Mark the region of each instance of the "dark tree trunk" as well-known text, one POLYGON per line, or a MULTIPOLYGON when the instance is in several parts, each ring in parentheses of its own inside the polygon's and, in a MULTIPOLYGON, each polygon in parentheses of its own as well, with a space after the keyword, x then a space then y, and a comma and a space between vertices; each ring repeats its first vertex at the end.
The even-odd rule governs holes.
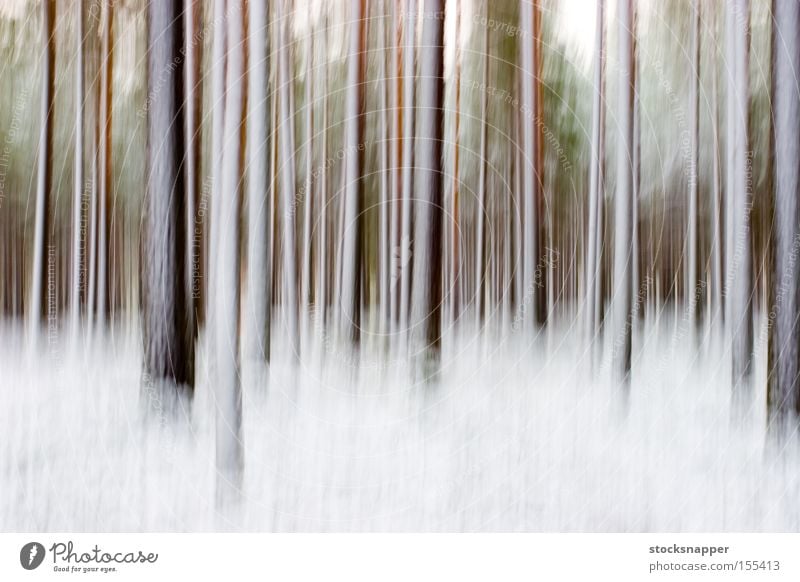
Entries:
POLYGON ((184 161, 184 126, 183 119, 184 89, 183 60, 180 56, 184 41, 183 26, 184 1, 176 0, 148 2, 148 80, 165 79, 160 89, 149 94, 147 117, 147 183, 142 251, 142 302, 145 370, 152 381, 168 380, 180 385, 193 386, 194 360, 193 334, 188 322, 186 307, 191 301, 182 275, 186 270, 186 183, 182 165, 184 161))
POLYGON ((42 320, 48 316, 48 290, 52 290, 54 283, 54 274, 47 266, 48 250, 52 243, 52 235, 50 226, 52 173, 53 124, 54 102, 55 19, 56 5, 55 0, 43 0, 42 5, 42 40, 43 44, 42 69, 40 150, 39 151, 35 218, 34 249, 31 299, 28 310, 33 333, 38 333, 42 320))
POLYGON ((415 210, 414 239, 413 308, 415 312, 415 332, 423 335, 425 345, 438 351, 441 334, 442 266, 443 237, 442 184, 443 98, 444 94, 443 69, 444 0, 427 0, 424 6, 422 41, 421 77, 418 134, 419 157, 417 167, 419 173, 417 202, 415 210))

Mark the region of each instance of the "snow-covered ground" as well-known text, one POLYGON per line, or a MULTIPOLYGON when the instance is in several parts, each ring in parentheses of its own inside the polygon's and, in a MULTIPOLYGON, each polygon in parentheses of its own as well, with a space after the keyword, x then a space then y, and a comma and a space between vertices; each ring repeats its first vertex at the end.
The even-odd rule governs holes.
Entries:
MULTIPOLYGON (((483 344, 446 342, 437 380, 416 382, 406 366, 373 366, 376 354, 367 349, 362 367, 319 333, 314 346, 307 346, 297 375, 279 353, 269 373, 249 363, 244 369, 244 491, 238 511, 216 512, 212 396, 203 363, 190 421, 165 412, 141 376, 137 337, 105 337, 89 349, 55 341, 31 356, 18 329, 5 324, 0 337, 0 530, 196 531, 221 529, 343 531, 740 531, 761 530, 800 531, 800 459, 796 437, 781 448, 765 437, 762 393, 756 396, 750 414, 731 410, 728 364, 718 341, 704 342, 669 321, 659 329, 645 329, 633 345, 643 345, 627 397, 608 380, 608 365, 601 362, 593 372, 572 338, 581 335, 568 327, 541 336, 528 346, 519 331, 492 335, 483 344)), ((764 376, 764 356, 759 352, 757 378, 764 376)))

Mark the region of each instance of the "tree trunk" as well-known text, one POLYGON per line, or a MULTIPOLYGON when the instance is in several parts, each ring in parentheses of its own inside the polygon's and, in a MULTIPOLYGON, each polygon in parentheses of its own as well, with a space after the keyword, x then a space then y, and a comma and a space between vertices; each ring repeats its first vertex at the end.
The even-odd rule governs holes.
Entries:
POLYGON ((523 174, 524 237, 523 262, 524 294, 520 311, 524 319, 525 327, 530 329, 541 316, 541 281, 536 280, 537 265, 539 261, 541 246, 541 180, 539 158, 541 122, 537 97, 539 80, 537 76, 539 55, 538 30, 537 24, 538 0, 521 0, 520 13, 522 36, 521 74, 524 169, 523 174))
POLYGON ((96 303, 96 324, 103 327, 108 316, 109 292, 108 262, 109 258, 109 236, 111 217, 110 208, 111 196, 110 185, 112 181, 111 162, 112 126, 113 38, 113 0, 105 0, 103 6, 102 29, 102 62, 100 88, 100 108, 98 188, 98 217, 96 303))
POLYGON ((389 124, 387 120, 391 113, 387 108, 387 70, 386 61, 388 50, 386 19, 390 18, 387 9, 389 3, 384 1, 379 17, 379 63, 378 82, 380 129, 379 138, 381 143, 380 152, 380 190, 379 259, 379 278, 380 290, 379 294, 380 310, 380 333, 383 340, 388 330, 390 318, 390 302, 389 297, 391 252, 390 247, 390 213, 391 203, 389 183, 391 178, 389 163, 390 154, 389 149, 390 137, 388 133, 389 124))
POLYGON ((202 307, 202 253, 203 225, 198 219, 198 207, 202 204, 199 177, 201 141, 202 82, 201 78, 202 72, 201 63, 203 34, 202 29, 202 4, 200 0, 187 0, 184 16, 186 62, 185 67, 185 83, 186 99, 185 106, 186 142, 185 164, 187 192, 185 209, 186 231, 185 244, 187 257, 184 272, 187 302, 184 307, 188 333, 195 337, 202 307))
POLYGON ((36 341, 43 319, 49 317, 49 295, 55 282, 54 275, 46 264, 48 250, 52 243, 52 235, 50 227, 50 195, 52 184, 52 158, 53 136, 55 39, 55 21, 56 5, 55 0, 43 0, 41 4, 42 8, 42 41, 43 45, 42 64, 41 110, 38 166, 37 173, 37 194, 36 198, 32 288, 28 311, 31 339, 36 341))
POLYGON ((459 196, 460 184, 459 162, 460 146, 460 104, 461 82, 461 28, 460 24, 461 14, 461 0, 456 0, 455 7, 455 31, 454 35, 455 51, 454 63, 455 67, 454 83, 455 93, 454 127, 453 134, 453 172, 451 216, 449 220, 450 228, 451 252, 451 268, 448 293, 450 300, 450 322, 454 323, 460 316, 460 294, 459 289, 461 277, 460 226, 459 212, 460 208, 459 196))
POLYGON ((601 191, 600 187, 602 160, 601 154, 602 124, 602 110, 604 108, 603 91, 604 45, 604 0, 597 0, 596 22, 594 88, 591 155, 590 164, 590 180, 587 248, 586 265, 586 290, 585 303, 586 315, 585 324, 589 343, 593 342, 598 332, 596 308, 596 296, 600 291, 599 279, 601 270, 599 244, 600 240, 601 218, 599 211, 601 191))
POLYGON ((351 33, 348 60, 345 126, 345 218, 343 226, 343 261, 341 314, 345 337, 358 343, 360 332, 361 291, 362 266, 361 243, 363 215, 361 172, 362 164, 363 125, 362 106, 363 100, 362 91, 365 69, 365 55, 362 51, 365 40, 365 25, 363 0, 351 0, 350 20, 355 28, 351 33))
POLYGON ((84 156, 83 137, 84 88, 83 83, 84 66, 83 51, 84 36, 83 31, 83 2, 76 2, 76 38, 77 42, 76 53, 75 92, 76 98, 75 121, 74 188, 73 194, 72 257, 70 304, 71 334, 77 334, 79 328, 80 314, 80 302, 83 284, 82 238, 81 229, 84 181, 83 174, 83 160, 84 156))
POLYGON ((218 262, 214 270, 215 278, 215 353, 217 380, 215 385, 216 427, 217 502, 223 504, 231 500, 241 486, 243 465, 242 424, 242 401, 239 330, 240 310, 240 278, 239 227, 242 150, 241 128, 244 106, 244 11, 243 0, 228 0, 226 13, 227 29, 227 58, 222 176, 218 239, 218 246, 211 259, 218 262))
POLYGON ((687 240, 687 251, 685 293, 686 311, 689 321, 695 321, 698 289, 698 269, 697 265, 698 243, 698 173, 699 151, 699 115, 700 65, 700 14, 701 6, 699 0, 693 0, 692 42, 691 49, 692 60, 692 83, 689 113, 691 158, 689 162, 689 210, 687 240))
POLYGON ((290 87, 293 78, 290 73, 289 50, 287 39, 288 23, 283 19, 284 0, 278 0, 276 17, 280 39, 278 48, 279 70, 279 116, 280 120, 279 133, 281 179, 280 183, 282 195, 281 213, 283 218, 281 228, 283 235, 283 258, 285 289, 285 301, 284 305, 289 347, 295 358, 299 357, 298 307, 297 290, 297 273, 295 227, 295 214, 293 210, 295 191, 294 138, 294 119, 292 113, 290 87))
POLYGON ((752 304, 753 284, 751 258, 751 235, 750 220, 751 194, 749 180, 750 169, 748 155, 748 114, 749 100, 748 77, 748 46, 749 0, 733 0, 734 4, 728 7, 733 12, 734 60, 734 89, 733 160, 733 215, 734 241, 732 261, 733 279, 731 292, 732 372, 733 385, 738 389, 749 389, 752 367, 753 337, 752 304))
POLYGON ((722 287, 723 283, 721 209, 720 161, 718 96, 717 63, 716 10, 713 8, 711 24, 712 36, 711 40, 712 52, 712 97, 713 109, 711 113, 712 117, 712 136, 713 142, 712 165, 712 208, 712 232, 713 240, 711 262, 712 289, 711 294, 711 309, 709 315, 709 323, 715 322, 717 318, 722 316, 722 287))
POLYGON ((416 42, 415 25, 417 18, 417 7, 416 0, 406 0, 406 9, 404 19, 404 44, 402 123, 403 123, 402 182, 402 228, 399 246, 395 251, 398 256, 398 268, 401 287, 399 317, 399 328, 404 331, 408 330, 411 286, 412 243, 412 206, 414 170, 414 147, 415 109, 414 98, 416 77, 415 72, 415 52, 416 42))
POLYGON ((305 99, 304 107, 305 111, 306 161, 305 179, 302 200, 304 208, 301 289, 301 311, 302 317, 301 334, 308 334, 309 317, 312 298, 312 247, 313 241, 312 220, 314 208, 312 191, 313 185, 314 122, 313 109, 312 75, 313 65, 313 45, 314 31, 308 33, 305 61, 305 99))
POLYGON ((613 308, 614 325, 613 360, 617 382, 628 384, 630 379, 631 360, 632 260, 633 241, 632 237, 633 179, 632 154, 633 142, 633 110, 632 106, 633 90, 633 30, 632 26, 633 0, 618 0, 617 10, 619 71, 617 124, 618 128, 617 149, 617 172, 615 202, 615 224, 614 285, 613 308))
POLYGON ((796 258, 800 237, 800 104, 796 80, 800 69, 800 5, 794 0, 773 0, 774 11, 772 48, 773 52, 774 172, 774 200, 775 204, 774 237, 774 268, 772 296, 772 310, 775 314, 770 341, 772 366, 769 377, 768 403, 771 421, 781 425, 790 417, 800 411, 800 385, 797 380, 800 373, 800 329, 798 321, 800 317, 800 267, 796 258))
POLYGON ((151 91, 147 115, 147 166, 143 253, 141 264, 143 275, 142 309, 145 371, 153 382, 163 380, 192 389, 194 380, 194 340, 186 318, 185 306, 191 301, 183 277, 186 267, 186 193, 185 174, 182 167, 185 154, 183 108, 185 100, 183 67, 180 55, 184 40, 182 26, 183 2, 175 0, 148 3, 148 73, 151 80, 158 79, 172 69, 160 91, 151 91))
MULTIPOLYGON (((480 136, 478 196, 476 218, 475 277, 475 293, 474 297, 476 321, 476 329, 480 329, 483 320, 484 304, 484 282, 486 278, 485 259, 486 254, 484 237, 485 227, 488 211, 486 200, 486 195, 487 139, 488 122, 487 118, 488 104, 488 86, 489 48, 488 42, 489 34, 489 26, 484 26, 482 84, 480 112, 480 136)), ((485 18, 489 19, 487 2, 485 18)))
POLYGON ((269 200, 272 196, 269 158, 271 138, 269 129, 270 95, 268 90, 269 74, 268 19, 266 2, 247 2, 248 16, 247 126, 248 220, 247 283, 247 302, 245 320, 250 326, 248 356, 262 360, 268 360, 271 313, 271 247, 272 243, 269 200))
POLYGON ((441 333, 442 266, 442 181, 443 95, 443 62, 444 0, 426 0, 424 7, 422 45, 426 52, 421 62, 419 144, 418 168, 419 172, 417 206, 415 210, 414 245, 415 250, 413 283, 414 333, 420 336, 415 343, 424 345, 438 353, 441 333))

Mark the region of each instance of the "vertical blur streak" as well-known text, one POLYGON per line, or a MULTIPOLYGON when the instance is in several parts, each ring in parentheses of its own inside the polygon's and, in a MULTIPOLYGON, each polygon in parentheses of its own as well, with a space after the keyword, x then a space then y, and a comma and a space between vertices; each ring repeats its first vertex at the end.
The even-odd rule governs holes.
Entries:
POLYGON ((613 299, 614 334, 612 348, 615 377, 618 382, 628 384, 631 365, 631 344, 632 244, 632 171, 633 123, 632 114, 633 81, 632 24, 633 0, 619 0, 617 8, 619 72, 617 122, 618 129, 617 146, 617 180, 615 202, 614 294, 613 299))
POLYGON ((217 379, 215 384, 217 496, 217 505, 227 505, 234 502, 241 487, 243 464, 241 371, 240 366, 240 284, 239 226, 241 173, 241 127, 244 110, 244 67, 245 51, 243 27, 244 17, 243 0, 228 0, 226 13, 227 33, 227 65, 225 87, 225 105, 221 199, 219 203, 219 244, 212 256, 212 261, 218 261, 214 271, 216 332, 215 337, 215 352, 217 379))
POLYGON ((36 342, 42 318, 49 316, 46 289, 51 286, 50 273, 45 288, 45 248, 51 240, 50 225, 50 195, 52 175, 53 110, 55 42, 54 25, 56 0, 42 0, 42 79, 41 102, 41 125, 39 141, 39 151, 36 200, 32 288, 28 309, 31 341, 36 342))
POLYGON ((111 168, 112 107, 113 25, 113 0, 105 0, 103 6, 101 55, 102 67, 100 84, 99 147, 99 164, 97 264, 96 295, 97 325, 101 327, 106 323, 107 302, 109 290, 108 279, 110 203, 110 185, 112 181, 111 168))
MULTIPOLYGON (((475 218, 477 231, 476 240, 475 265, 475 290, 474 299, 476 322, 476 330, 480 330, 483 319, 484 299, 483 287, 486 276, 485 263, 485 245, 484 238, 486 218, 488 214, 488 210, 486 202, 486 168, 488 163, 487 156, 487 132, 488 128, 487 113, 488 89, 487 85, 489 64, 489 26, 484 26, 483 44, 482 85, 485 89, 481 91, 480 118, 480 145, 479 156, 478 201, 475 218)), ((488 22, 488 1, 485 5, 487 11, 486 18, 488 22)))
POLYGON ((421 62, 419 144, 419 194, 415 211, 414 238, 413 299, 415 346, 420 347, 425 346, 438 353, 441 331, 442 265, 442 166, 443 108, 444 83, 443 78, 443 51, 444 21, 443 0, 425 0, 422 36, 423 58, 421 62))
POLYGON ((402 227, 399 254, 400 287, 399 328, 403 337, 407 340, 407 331, 409 323, 409 303, 411 287, 411 271, 410 264, 413 260, 411 245, 414 150, 415 105, 414 101, 416 76, 415 63, 416 34, 415 29, 417 6, 415 0, 406 0, 403 24, 403 35, 404 45, 402 115, 403 132, 402 139, 403 146, 402 157, 402 227))
POLYGON ((362 0, 351 0, 350 4, 351 10, 349 19, 351 23, 350 38, 347 66, 347 87, 345 101, 345 189, 344 194, 345 216, 343 227, 343 274, 340 306, 344 337, 358 343, 360 335, 360 323, 362 264, 361 239, 362 235, 362 185, 361 174, 362 164, 360 146, 362 138, 362 84, 364 77, 363 63, 366 56, 363 52, 365 35, 362 0))
POLYGON ((84 105, 83 84, 83 2, 76 3, 76 54, 75 87, 75 146, 74 175, 72 244, 72 267, 71 271, 72 279, 70 293, 70 328, 74 338, 78 331, 80 312, 80 302, 82 274, 81 265, 81 226, 83 183, 83 109, 84 105))
POLYGON ((686 264, 685 295, 684 299, 687 305, 687 313, 689 321, 693 321, 695 317, 698 288, 697 252, 698 242, 698 174, 699 152, 699 121, 700 61, 700 15, 701 5, 699 0, 694 0, 692 6, 693 11, 691 41, 692 75, 692 87, 690 95, 689 120, 690 130, 691 155, 689 173, 689 210, 687 244, 688 260, 686 264))
POLYGON ((270 323, 272 275, 271 270, 271 228, 269 204, 272 194, 268 160, 271 144, 269 125, 270 98, 268 90, 269 71, 268 28, 266 2, 249 1, 248 6, 248 49, 247 148, 248 204, 247 303, 244 320, 250 324, 248 356, 253 358, 268 359, 270 323))
POLYGON ((748 126, 749 91, 748 74, 749 42, 749 0, 734 0, 731 7, 735 21, 733 30, 734 38, 734 121, 733 125, 734 145, 733 160, 734 196, 733 200, 734 238, 732 267, 733 271, 732 308, 735 315, 732 328, 733 344, 732 348, 733 382, 734 388, 749 393, 752 364, 753 331, 752 310, 754 285, 752 276, 751 253, 751 237, 752 233, 751 208, 752 155, 749 151, 748 126))
POLYGON ((602 130, 601 122, 602 120, 601 111, 604 106, 602 93, 604 21, 604 0, 597 0, 594 76, 594 85, 591 147, 589 204, 586 267, 586 294, 585 299, 586 317, 585 322, 588 342, 593 342, 598 331, 596 321, 596 294, 600 292, 599 285, 600 268, 599 255, 599 236, 600 222, 599 207, 601 168, 602 162, 600 146, 602 130))
POLYGON ((771 370, 768 397, 771 421, 780 426, 799 411, 798 378, 800 371, 800 338, 798 319, 800 315, 800 262, 796 259, 800 247, 800 123, 800 92, 797 87, 800 73, 800 4, 794 0, 774 0, 773 77, 775 176, 774 266, 772 308, 776 314, 770 346, 772 350, 771 361, 775 368, 771 370))
POLYGON ((293 79, 289 62, 288 17, 284 16, 284 0, 277 0, 278 58, 279 63, 278 90, 280 128, 278 141, 280 146, 279 164, 281 171, 280 182, 282 194, 280 207, 282 215, 281 226, 283 234, 284 300, 283 310, 285 315, 290 349, 299 359, 298 313, 297 286, 297 274, 294 201, 295 195, 294 126, 290 96, 290 87, 293 79))

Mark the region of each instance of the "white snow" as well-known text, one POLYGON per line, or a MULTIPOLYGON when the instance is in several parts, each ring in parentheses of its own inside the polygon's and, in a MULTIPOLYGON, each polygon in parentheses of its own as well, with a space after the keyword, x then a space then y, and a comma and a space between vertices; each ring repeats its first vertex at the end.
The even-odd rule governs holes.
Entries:
MULTIPOLYGON (((139 340, 135 333, 99 338, 91 349, 44 344, 35 356, 25 352, 22 326, 0 326, 0 530, 93 531, 195 531, 224 529, 330 531, 524 530, 533 531, 797 531, 800 527, 800 467, 796 434, 781 452, 765 437, 762 393, 752 414, 731 413, 729 361, 715 341, 706 344, 671 323, 677 319, 665 314, 666 329, 637 331, 634 365, 628 404, 611 381, 607 357, 593 380, 568 326, 558 327, 528 346, 521 331, 504 337, 490 330, 483 342, 469 342, 457 349, 452 336, 445 339, 439 379, 426 382, 401 365, 377 366, 378 355, 367 346, 358 369, 351 354, 316 328, 296 375, 288 353, 275 353, 270 373, 244 361, 244 491, 238 512, 215 513, 214 405, 204 348, 198 353, 199 382, 189 421, 177 413, 158 413, 160 393, 141 383, 139 340), (145 418, 145 399, 156 412, 145 418)), ((765 377, 762 349, 757 354, 756 378, 765 377)), ((272 332, 280 349, 287 332, 276 327, 272 332)))

